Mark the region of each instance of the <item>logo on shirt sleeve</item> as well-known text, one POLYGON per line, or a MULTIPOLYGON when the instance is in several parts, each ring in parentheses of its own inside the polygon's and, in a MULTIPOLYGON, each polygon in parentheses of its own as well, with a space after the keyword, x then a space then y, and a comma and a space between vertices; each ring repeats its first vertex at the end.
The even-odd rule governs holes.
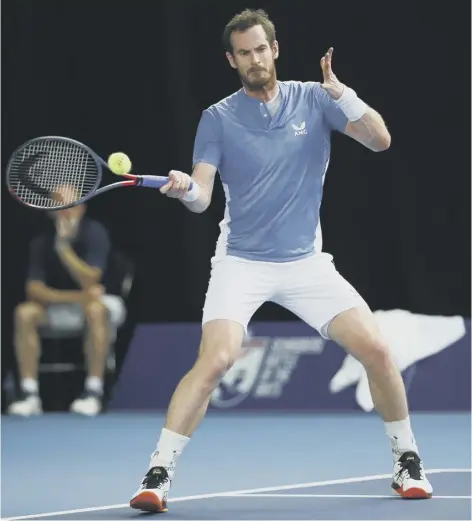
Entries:
POLYGON ((299 127, 298 125, 292 124, 292 127, 295 131, 295 136, 304 135, 308 134, 307 133, 306 127, 306 123, 304 120, 299 127))

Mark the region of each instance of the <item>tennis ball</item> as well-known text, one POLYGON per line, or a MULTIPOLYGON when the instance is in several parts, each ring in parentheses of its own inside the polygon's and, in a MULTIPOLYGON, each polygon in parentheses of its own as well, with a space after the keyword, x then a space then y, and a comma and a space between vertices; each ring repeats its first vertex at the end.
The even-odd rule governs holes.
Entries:
POLYGON ((129 158, 125 153, 117 152, 110 155, 108 159, 108 165, 111 171, 115 174, 119 175, 123 175, 129 173, 132 167, 132 164, 129 158))

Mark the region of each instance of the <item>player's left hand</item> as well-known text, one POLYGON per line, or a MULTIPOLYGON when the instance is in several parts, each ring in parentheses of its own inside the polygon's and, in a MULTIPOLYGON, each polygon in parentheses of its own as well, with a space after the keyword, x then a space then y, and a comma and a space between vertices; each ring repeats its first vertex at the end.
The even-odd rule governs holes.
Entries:
POLYGON ((339 81, 333 72, 331 64, 332 60, 333 49, 332 47, 328 49, 326 54, 322 57, 320 62, 323 74, 323 83, 321 83, 321 87, 334 99, 336 100, 340 98, 343 92, 344 88, 344 84, 339 81))

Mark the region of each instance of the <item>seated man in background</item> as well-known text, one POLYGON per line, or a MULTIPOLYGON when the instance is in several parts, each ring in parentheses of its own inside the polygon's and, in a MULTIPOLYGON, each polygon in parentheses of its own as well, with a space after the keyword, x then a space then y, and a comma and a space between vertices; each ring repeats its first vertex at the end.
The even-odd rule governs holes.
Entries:
POLYGON ((111 246, 107 230, 101 223, 85 217, 85 204, 50 213, 55 225, 55 233, 45 233, 33 239, 30 252, 29 271, 26 284, 26 302, 20 303, 15 310, 15 331, 14 342, 20 377, 20 398, 9 406, 8 413, 26 416, 42 413, 42 404, 38 391, 38 366, 40 358, 40 334, 42 326, 54 329, 85 329, 85 354, 88 372, 83 394, 71 403, 71 411, 92 416, 98 414, 102 407, 103 381, 109 347, 109 321, 120 324, 124 318, 124 304, 119 296, 105 294, 105 288, 100 284, 106 270, 111 246))

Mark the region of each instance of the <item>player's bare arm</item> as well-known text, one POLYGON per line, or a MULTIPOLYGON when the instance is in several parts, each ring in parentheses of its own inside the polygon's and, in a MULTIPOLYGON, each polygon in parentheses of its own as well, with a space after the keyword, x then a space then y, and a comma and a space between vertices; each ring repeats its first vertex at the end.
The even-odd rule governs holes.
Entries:
POLYGON ((361 118, 355 122, 349 122, 346 126, 345 134, 362 144, 371 150, 377 152, 385 151, 389 148, 391 139, 390 135, 380 114, 370 107, 367 107, 366 113, 361 118))
POLYGON ((169 182, 160 189, 161 193, 166 194, 168 197, 180 199, 183 204, 191 211, 195 213, 202 213, 207 209, 211 202, 215 177, 217 169, 213 165, 206 163, 199 163, 194 166, 191 178, 188 174, 174 170, 169 173, 169 182), (191 182, 194 187, 189 191, 191 182))
MULTIPOLYGON (((354 121, 350 120, 346 125, 345 134, 362 144, 371 150, 376 152, 383 151, 389 148, 391 140, 390 134, 380 114, 372 108, 366 105, 358 99, 355 99, 359 107, 361 103, 365 111, 361 117, 354 121)), ((332 98, 340 103, 349 103, 355 95, 352 90, 347 88, 344 84, 339 81, 333 72, 332 67, 332 60, 333 48, 330 48, 326 54, 321 58, 321 66, 323 74, 323 82, 321 86, 332 98)))

